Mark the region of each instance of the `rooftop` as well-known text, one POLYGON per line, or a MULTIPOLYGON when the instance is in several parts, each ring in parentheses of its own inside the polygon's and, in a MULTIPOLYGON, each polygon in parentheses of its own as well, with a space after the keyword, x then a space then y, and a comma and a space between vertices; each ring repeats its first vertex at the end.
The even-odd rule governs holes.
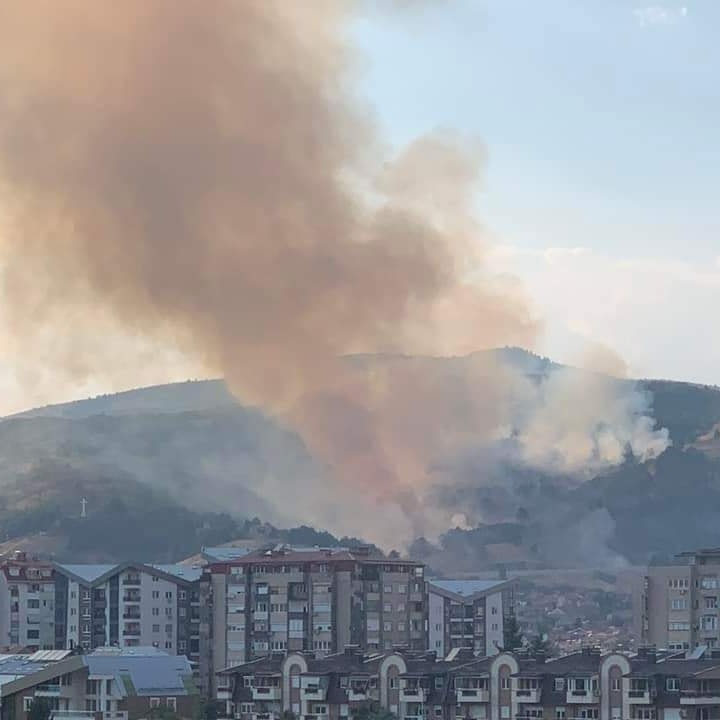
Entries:
POLYGON ((192 681, 192 669, 187 659, 183 656, 169 655, 154 647, 137 647, 133 648, 102 648, 83 657, 91 675, 109 676, 114 677, 122 694, 126 696, 179 696, 197 693, 192 681))
POLYGON ((458 596, 466 598, 487 593, 494 590, 498 590, 508 583, 508 580, 442 580, 432 579, 427 582, 430 586, 458 596))

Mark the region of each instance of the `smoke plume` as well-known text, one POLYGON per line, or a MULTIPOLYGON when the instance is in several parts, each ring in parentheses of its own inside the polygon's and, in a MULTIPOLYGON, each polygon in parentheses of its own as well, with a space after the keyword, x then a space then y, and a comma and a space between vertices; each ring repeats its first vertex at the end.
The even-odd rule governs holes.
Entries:
POLYGON ((103 362, 112 373, 113 359, 97 347, 118 332, 178 349, 212 372, 221 372, 239 398, 291 423, 338 484, 330 494, 321 482, 308 505, 353 532, 365 530, 369 514, 393 536, 413 534, 428 479, 428 463, 466 442, 485 442, 507 418, 505 371, 488 359, 465 374, 429 383, 419 364, 400 369, 392 363, 364 372, 345 355, 361 352, 450 354, 505 344, 531 345, 539 327, 519 287, 483 269, 483 234, 470 208, 484 159, 480 146, 444 133, 421 138, 391 158, 384 155, 371 119, 351 92, 353 61, 345 26, 353 4, 334 0, 293 3, 284 0, 195 2, 128 0, 117 2, 36 0, 30 3, 0 3, 0 199, 3 307, 12 342, 26 354, 44 357, 80 382, 103 362), (61 337, 88 339, 70 347, 61 337))

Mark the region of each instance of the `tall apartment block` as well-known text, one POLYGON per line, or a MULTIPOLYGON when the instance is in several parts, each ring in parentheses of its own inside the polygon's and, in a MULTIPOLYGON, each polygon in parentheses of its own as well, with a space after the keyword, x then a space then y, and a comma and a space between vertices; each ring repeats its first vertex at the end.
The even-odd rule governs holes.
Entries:
POLYGON ((0 646, 19 646, 41 650, 82 648, 86 650, 104 646, 130 647, 153 646, 172 654, 186 655, 197 662, 199 651, 199 590, 200 568, 181 565, 148 565, 128 562, 115 565, 72 565, 42 562, 19 554, 0 563, 0 646))
POLYGON ((136 563, 122 563, 118 565, 77 565, 55 564, 55 647, 60 648, 72 648, 78 646, 87 649, 105 646, 131 647, 142 646, 159 648, 171 653, 197 658, 199 647, 199 588, 200 568, 180 565, 148 565, 136 563))
POLYGON ((20 646, 38 649, 53 649, 55 645, 54 611, 55 605, 55 588, 54 567, 49 563, 30 559, 23 553, 16 553, 13 557, 0 563, 0 646, 20 646))
POLYGON ((718 600, 720 596, 720 549, 705 549, 694 552, 683 553, 678 557, 678 565, 649 567, 640 580, 636 593, 636 610, 637 632, 643 643, 673 650, 683 650, 700 646, 711 648, 720 647, 720 624, 718 618, 718 600))
POLYGON ((276 652, 307 651, 319 657, 353 646, 368 650, 386 650, 398 647, 423 650, 426 642, 426 608, 423 565, 409 560, 395 560, 372 556, 367 549, 345 549, 291 548, 283 546, 268 550, 259 550, 226 562, 212 563, 203 568, 201 584, 200 684, 204 692, 213 692, 215 672, 276 652))
POLYGON ((510 580, 500 581, 466 580, 428 580, 427 585, 428 609, 428 650, 436 652, 438 656, 444 657, 456 648, 469 648, 479 655, 489 656, 497 654, 503 645, 504 621, 514 610, 513 595, 514 582, 510 580))

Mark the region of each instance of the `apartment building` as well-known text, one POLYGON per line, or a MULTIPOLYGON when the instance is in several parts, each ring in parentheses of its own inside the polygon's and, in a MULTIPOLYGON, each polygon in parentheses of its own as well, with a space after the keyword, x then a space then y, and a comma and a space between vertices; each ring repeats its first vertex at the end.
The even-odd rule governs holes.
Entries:
POLYGON ((423 565, 409 560, 396 560, 373 556, 366 548, 294 548, 280 546, 269 549, 258 550, 225 562, 211 563, 204 568, 200 585, 202 614, 200 641, 200 682, 204 692, 212 692, 215 671, 276 652, 311 651, 320 657, 353 645, 370 650, 389 649, 398 646, 421 650, 426 644, 426 608, 423 565))
POLYGON ((674 650, 690 649, 702 645, 712 648, 720 646, 720 624, 718 618, 718 599, 720 595, 720 549, 708 549, 680 554, 677 559, 679 564, 668 566, 651 566, 640 579, 636 594, 636 611, 637 633, 643 643, 674 650))
POLYGON ((128 562, 114 565, 86 565, 54 564, 55 609, 54 622, 54 648, 69 648, 80 647, 86 650, 104 646, 131 647, 146 646, 159 648, 173 654, 186 655, 196 662, 199 651, 199 627, 200 623, 199 590, 200 568, 181 565, 150 565, 128 562))
POLYGON ((151 709, 161 707, 174 711, 182 718, 196 718, 200 699, 192 679, 192 669, 186 657, 169 655, 155 648, 104 648, 85 655, 73 654, 69 651, 42 651, 29 656, 13 656, 0 658, 0 696, 2 720, 24 720, 33 702, 39 700, 47 704, 55 720, 138 720, 147 716, 151 709))
POLYGON ((53 566, 49 563, 35 559, 22 552, 18 552, 0 562, 0 647, 10 647, 17 646, 38 649, 51 649, 55 647, 54 615, 55 611, 55 590, 53 566))
POLYGON ((427 649, 436 652, 438 656, 445 657, 453 648, 471 648, 476 654, 490 656, 498 653, 503 646, 504 621, 514 610, 513 593, 515 582, 511 580, 497 581, 475 580, 427 580, 428 629, 428 640, 427 649))
POLYGON ((226 716, 238 720, 277 720, 286 712, 292 712, 301 720, 339 720, 355 716, 363 707, 384 709, 404 720, 457 720, 461 718, 477 720, 715 720, 720 714, 720 656, 707 649, 691 655, 644 650, 635 655, 611 654, 603 656, 596 650, 588 648, 564 657, 548 660, 504 652, 485 658, 474 657, 470 649, 455 649, 447 659, 437 660, 433 655, 397 651, 363 654, 351 649, 320 659, 303 653, 275 654, 221 672, 218 697, 225 703, 226 716))

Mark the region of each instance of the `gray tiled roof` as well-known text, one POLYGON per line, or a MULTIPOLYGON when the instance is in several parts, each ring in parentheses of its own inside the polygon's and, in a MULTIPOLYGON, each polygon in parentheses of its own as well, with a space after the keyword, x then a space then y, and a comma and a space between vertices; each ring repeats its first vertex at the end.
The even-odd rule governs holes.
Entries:
POLYGON ((195 693, 192 683, 192 669, 187 659, 183 656, 169 655, 155 648, 138 648, 114 649, 101 649, 83 657, 91 675, 104 675, 114 677, 123 696, 183 696, 195 693))

